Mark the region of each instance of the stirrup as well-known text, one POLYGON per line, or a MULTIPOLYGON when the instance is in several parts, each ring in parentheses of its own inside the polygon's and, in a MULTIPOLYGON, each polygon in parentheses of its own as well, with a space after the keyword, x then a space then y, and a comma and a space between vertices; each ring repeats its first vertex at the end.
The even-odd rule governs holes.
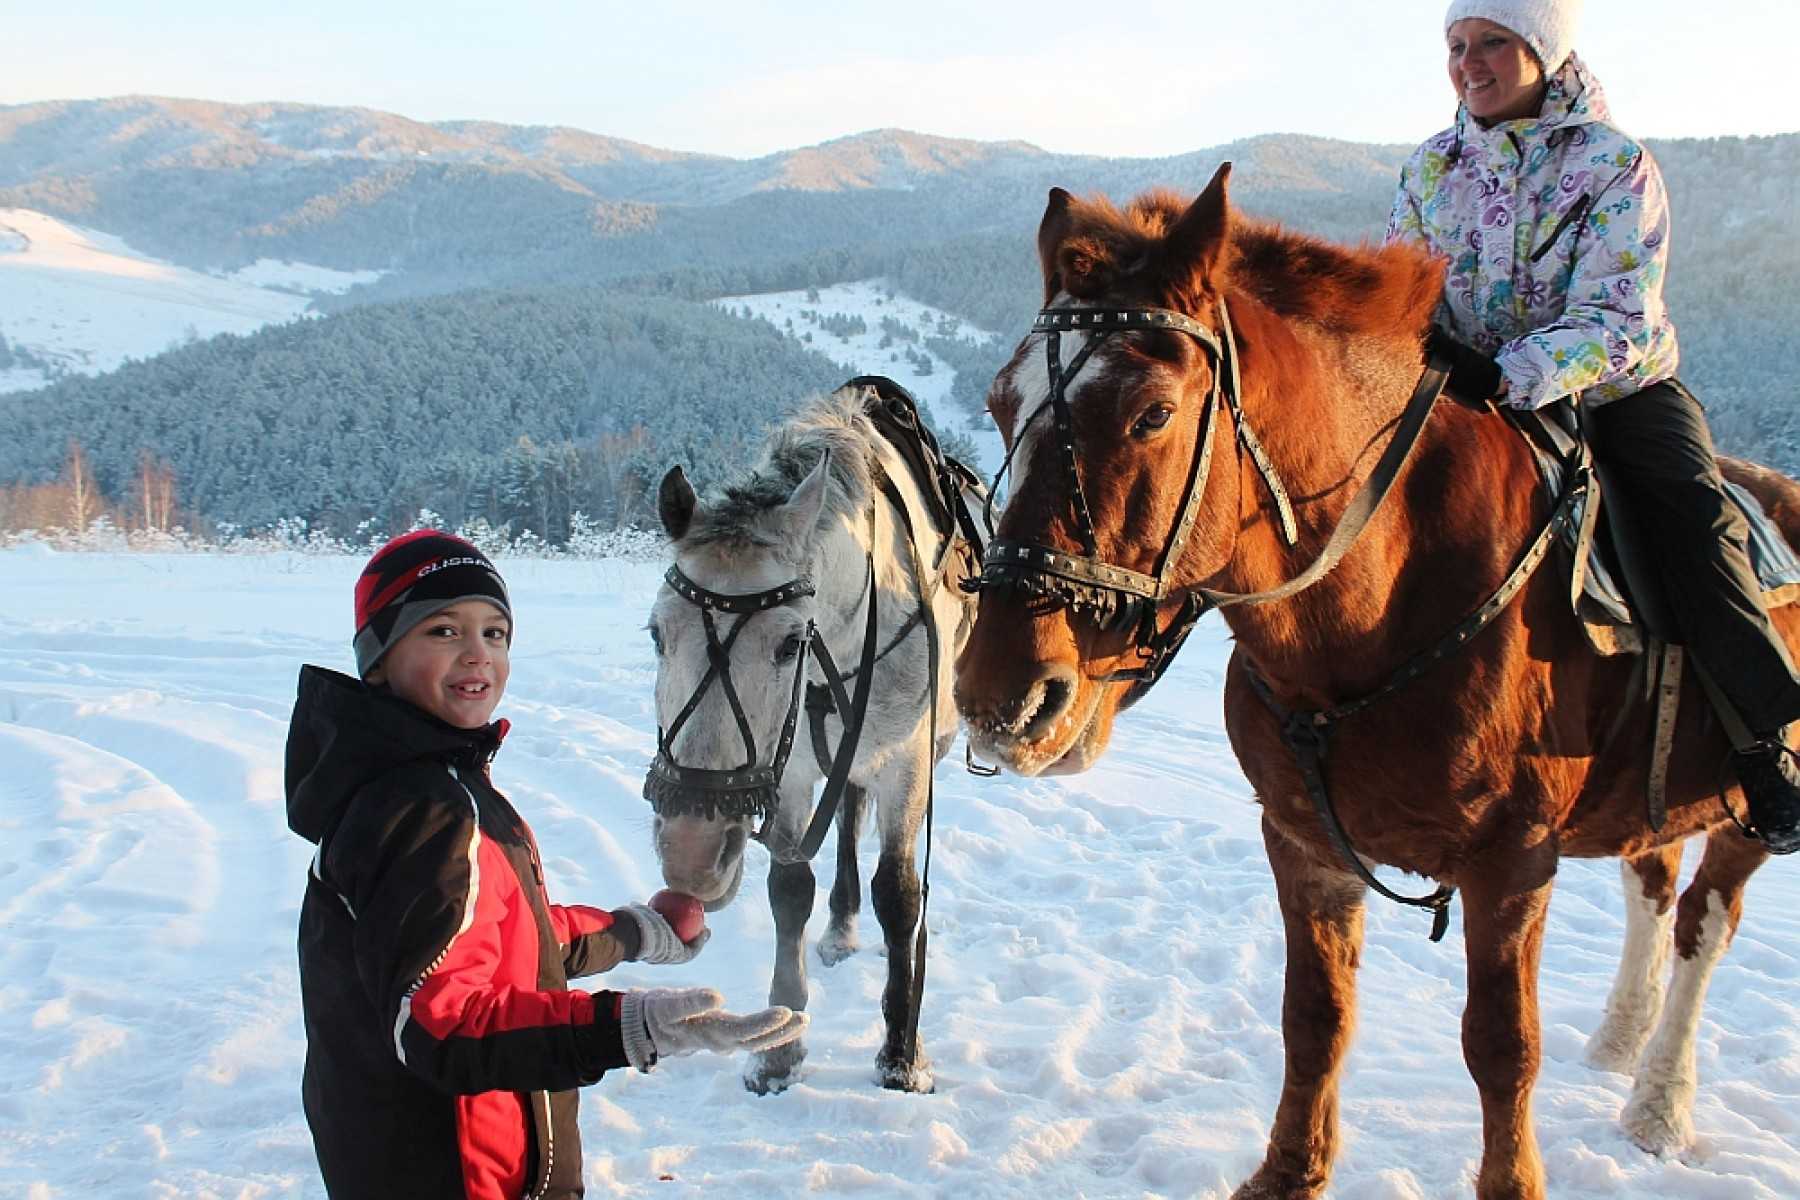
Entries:
MULTIPOLYGON (((1747 811, 1755 808, 1750 792, 1735 764, 1737 759, 1768 756, 1778 776, 1782 774, 1780 761, 1784 756, 1800 766, 1800 753, 1787 745, 1779 735, 1758 738, 1729 752, 1721 766, 1718 791, 1723 807, 1744 836, 1762 842, 1771 854, 1784 855, 1800 851, 1800 815, 1787 827, 1772 834, 1755 822, 1753 812, 1747 812, 1748 819, 1740 816, 1725 797, 1728 788, 1723 777, 1724 769, 1729 765, 1744 796, 1747 811)), ((1793 789, 1800 798, 1800 784, 1793 789)))

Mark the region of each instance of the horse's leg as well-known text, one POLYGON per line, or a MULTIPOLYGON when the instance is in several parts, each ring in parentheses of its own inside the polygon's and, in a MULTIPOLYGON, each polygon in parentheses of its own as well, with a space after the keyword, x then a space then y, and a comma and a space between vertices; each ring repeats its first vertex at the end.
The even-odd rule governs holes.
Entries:
POLYGON ((1285 928, 1287 955, 1282 1021, 1286 1067, 1283 1085, 1264 1163, 1234 1194, 1233 1200, 1310 1200, 1323 1194, 1338 1147, 1338 1079, 1354 1026, 1356 973, 1363 939, 1364 885, 1346 872, 1323 869, 1264 818, 1262 834, 1275 879, 1285 928))
POLYGON ((904 1041, 915 1016, 912 994, 915 970, 922 971, 925 963, 914 963, 914 940, 922 909, 920 881, 915 866, 915 845, 923 816, 930 766, 922 746, 919 753, 893 768, 880 796, 881 850, 871 889, 873 907, 882 930, 888 961, 888 974, 882 1004, 886 1033, 875 1063, 881 1084, 890 1089, 922 1093, 933 1091, 934 1082, 928 1058, 920 1041, 907 1053, 904 1041))
POLYGON ((1675 889, 1684 844, 1678 841, 1620 862, 1626 915, 1626 932, 1620 962, 1601 1025, 1586 1045, 1585 1062, 1604 1071, 1631 1072, 1660 1016, 1664 1001, 1669 948, 1675 917, 1675 889))
POLYGON ((1769 856, 1760 843, 1747 838, 1733 828, 1717 830, 1709 836, 1702 861, 1691 884, 1684 890, 1677 910, 1674 941, 1676 958, 1667 1006, 1646 1051, 1621 1119, 1627 1134, 1642 1148, 1658 1153, 1682 1149, 1693 1140, 1692 1106, 1696 1090, 1696 1034, 1705 993, 1711 974, 1739 926, 1745 882, 1769 856))
POLYGON ((1538 978, 1544 927, 1558 856, 1553 834, 1541 825, 1511 831, 1470 851, 1471 867, 1460 877, 1467 962, 1467 996, 1462 1025, 1464 1057, 1482 1099, 1484 1147, 1476 1190, 1478 1200, 1544 1200, 1545 1178, 1532 1124, 1531 1093, 1541 1062, 1538 978))
POLYGON ((836 874, 829 898, 830 910, 829 923, 816 948, 820 960, 827 966, 834 965, 855 952, 860 946, 856 927, 861 901, 861 885, 856 848, 867 803, 867 790, 853 784, 847 784, 837 819, 837 855, 836 874))
MULTIPOLYGON (((810 862, 786 863, 771 861, 767 886, 775 928, 774 966, 769 993, 769 1003, 801 1011, 807 1007, 808 989, 804 950, 805 928, 815 900, 816 882, 810 862)), ((803 1038, 781 1046, 752 1054, 745 1066, 744 1082, 748 1089, 759 1094, 784 1090, 806 1054, 803 1038)), ((799 827, 775 830, 770 845, 797 845, 800 837, 799 827)))

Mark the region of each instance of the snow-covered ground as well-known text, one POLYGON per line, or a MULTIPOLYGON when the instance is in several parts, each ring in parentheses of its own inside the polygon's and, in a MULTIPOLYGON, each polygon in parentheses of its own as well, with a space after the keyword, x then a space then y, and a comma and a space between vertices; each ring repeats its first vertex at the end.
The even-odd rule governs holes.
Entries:
MULTIPOLYGON (((888 1094, 872 1082, 884 964, 873 947, 830 969, 814 964, 806 1078, 782 1096, 748 1095, 732 1061, 702 1056, 672 1061, 650 1076, 616 1072, 585 1093, 582 1119, 590 1196, 1222 1197, 1258 1163, 1281 1080, 1282 934, 1253 806, 1221 729, 1219 686, 1229 642, 1209 620, 1157 691, 1122 723, 1103 767, 1065 780, 975 779, 948 762, 939 771, 923 1038, 937 1065, 935 1095, 888 1094)), ((298 1095, 302 1048, 293 939, 309 848, 284 828, 281 749, 298 665, 349 666, 351 558, 63 554, 27 547, 0 552, 7 627, 0 666, 0 1197, 27 1200, 320 1197, 298 1095)), ((1623 929, 1615 864, 1567 862, 1559 879, 1544 959, 1544 1068, 1535 1103, 1552 1196, 1775 1200, 1800 1194, 1800 867, 1777 861, 1751 883, 1743 932, 1716 975, 1699 1045, 1698 1145, 1685 1156, 1657 1160, 1633 1148, 1615 1123, 1629 1080, 1582 1066, 1583 1040, 1597 1027, 1623 929)), ((655 563, 505 561, 519 616, 512 684, 501 711, 517 724, 494 774, 536 826, 556 896, 613 906, 659 887, 639 784, 654 746, 651 652, 641 628, 661 570, 655 563)), ((1481 1123, 1459 1048, 1461 935, 1430 945, 1421 915, 1370 902, 1361 1023, 1343 1087, 1346 1140, 1332 1194, 1340 1200, 1429 1200, 1470 1195, 1481 1123)), ((614 971, 612 987, 707 981, 745 1008, 764 997, 773 932, 762 888, 767 858, 753 849, 748 882, 695 964, 614 971)), ((832 866, 821 855, 818 930, 832 866)), ((864 914, 864 944, 880 945, 872 915, 864 914)))
MULTIPOLYGON (((116 368, 129 358, 146 358, 185 341, 227 332, 241 334, 307 314, 315 294, 342 292, 380 277, 380 271, 348 272, 265 259, 225 277, 198 272, 147 257, 116 237, 71 225, 32 210, 0 208, 0 334, 15 351, 23 349, 69 373, 95 374, 116 368)), ((18 365, 0 371, 0 392, 40 387, 49 377, 40 367, 18 365)))
POLYGON ((893 292, 881 278, 806 290, 725 297, 713 302, 731 312, 763 318, 783 332, 845 367, 847 377, 862 374, 884 374, 910 391, 923 404, 927 421, 935 430, 956 430, 971 437, 979 449, 978 461, 970 464, 991 478, 1000 465, 1003 451, 998 434, 988 425, 971 430, 965 413, 956 411, 947 401, 956 374, 943 359, 925 348, 925 336, 942 336, 984 344, 996 336, 954 315, 893 292), (833 331, 825 326, 835 318, 861 319, 863 331, 833 331), (917 335, 916 340, 890 336, 882 323, 888 318, 917 335))

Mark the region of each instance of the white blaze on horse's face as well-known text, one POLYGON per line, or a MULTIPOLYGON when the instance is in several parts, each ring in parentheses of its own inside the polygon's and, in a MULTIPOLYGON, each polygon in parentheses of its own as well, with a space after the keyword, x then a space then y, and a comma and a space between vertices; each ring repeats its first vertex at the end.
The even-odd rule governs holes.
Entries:
MULTIPOLYGON (((1054 430, 1054 414, 1050 408, 1051 385, 1045 343, 1049 334, 1032 334, 1020 345, 1011 374, 1011 383, 1019 398, 1011 429, 1011 480, 1007 487, 1008 496, 1021 494, 1033 458, 1054 430)), ((1092 335, 1081 331, 1064 331, 1061 335, 1059 359, 1066 377, 1067 367, 1092 335)), ((1099 375, 1091 358, 1089 366, 1068 383, 1065 397, 1072 408, 1077 404, 1081 392, 1094 383, 1099 375)))

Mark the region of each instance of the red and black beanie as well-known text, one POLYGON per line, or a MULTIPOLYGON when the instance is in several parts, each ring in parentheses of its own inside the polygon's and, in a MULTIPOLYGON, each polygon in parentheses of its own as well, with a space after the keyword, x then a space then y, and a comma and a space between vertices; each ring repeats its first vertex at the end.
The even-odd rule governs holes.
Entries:
POLYGON ((365 566, 356 584, 354 649, 359 676, 366 677, 396 640, 425 619, 461 601, 475 599, 491 602, 511 619, 510 606, 503 580, 489 559, 470 542, 438 530, 423 529, 397 537, 378 550, 365 566))

